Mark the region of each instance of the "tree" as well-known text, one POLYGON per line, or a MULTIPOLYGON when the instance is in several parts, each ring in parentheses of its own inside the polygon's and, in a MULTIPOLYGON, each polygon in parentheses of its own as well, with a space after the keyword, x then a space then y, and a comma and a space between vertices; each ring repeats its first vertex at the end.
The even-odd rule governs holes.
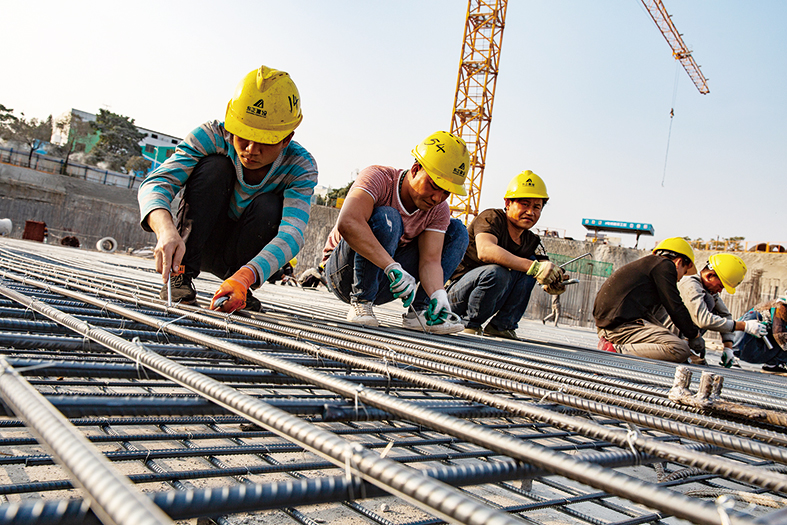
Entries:
POLYGON ((90 123, 92 128, 100 133, 98 142, 87 157, 91 163, 106 162, 109 168, 119 171, 132 156, 141 156, 142 151, 139 143, 146 135, 138 130, 133 119, 102 109, 101 108, 95 122, 90 123))
POLYGON ((19 118, 9 114, 14 110, 9 110, 2 105, 0 112, 3 116, 3 126, 0 128, 3 138, 25 144, 30 148, 27 166, 31 166, 33 152, 43 144, 49 142, 52 134, 52 118, 51 114, 46 120, 41 120, 34 118, 26 119, 23 112, 19 118))
POLYGON ((125 167, 128 172, 137 176, 143 176, 149 170, 151 166, 151 162, 143 157, 139 156, 133 156, 126 162, 125 167))
POLYGON ((327 193, 325 201, 327 205, 331 207, 335 207, 337 199, 346 197, 353 182, 352 180, 345 186, 341 188, 331 190, 327 193))
POLYGON ((67 138, 65 144, 56 147, 54 153, 63 157, 64 162, 61 168, 61 174, 66 175, 71 154, 77 151, 80 145, 84 145, 89 136, 93 133, 92 127, 80 117, 70 112, 69 114, 55 122, 55 126, 62 135, 67 134, 67 138))
POLYGON ((7 129, 9 125, 18 120, 16 116, 13 115, 13 109, 6 108, 4 105, 0 104, 0 136, 4 136, 7 129))

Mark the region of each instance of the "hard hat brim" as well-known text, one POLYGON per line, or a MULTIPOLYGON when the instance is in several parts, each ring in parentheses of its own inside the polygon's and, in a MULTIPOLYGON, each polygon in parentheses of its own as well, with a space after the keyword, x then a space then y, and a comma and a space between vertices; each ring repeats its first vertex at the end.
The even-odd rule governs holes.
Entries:
POLYGON ((425 170, 434 183, 439 187, 444 190, 457 195, 462 196, 466 196, 467 192, 464 185, 455 184, 439 176, 431 174, 424 166, 425 170))
POLYGON ((282 125, 280 129, 272 129, 264 130, 248 126, 241 122, 233 113, 230 106, 231 100, 227 107, 224 126, 227 131, 243 139, 258 143, 267 144, 276 144, 280 142, 284 139, 298 127, 302 121, 303 115, 299 115, 298 122, 282 125))

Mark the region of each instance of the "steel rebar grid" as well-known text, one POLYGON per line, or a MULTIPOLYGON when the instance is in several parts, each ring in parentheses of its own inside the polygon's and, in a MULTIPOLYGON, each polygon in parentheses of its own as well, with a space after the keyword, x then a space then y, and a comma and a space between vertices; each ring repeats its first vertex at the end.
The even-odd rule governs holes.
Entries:
MULTIPOLYGON (((443 339, 450 339, 457 340, 457 339, 461 341, 461 338, 453 339, 455 338, 437 338, 438 340, 443 339)), ((297 310, 292 310, 295 311, 297 310)))
POLYGON ((89 325, 44 304, 27 298, 1 286, 0 293, 17 301, 93 340, 155 371, 165 377, 200 394, 211 401, 256 423, 346 469, 349 477, 351 472, 386 491, 451 522, 471 524, 515 524, 516 520, 504 513, 482 505, 465 495, 448 486, 371 452, 359 445, 349 442, 211 379, 181 366, 146 349, 144 345, 131 343, 100 329, 93 329, 89 325))
POLYGON ((151 524, 149 525, 173 523, 162 511, 145 497, 98 452, 82 434, 78 431, 11 367, 4 359, 0 358, 0 394, 5 402, 12 406, 14 411, 28 421, 28 426, 36 435, 40 443, 46 444, 70 474, 78 486, 82 488, 92 502, 89 507, 106 524, 151 524))
MULTIPOLYGON (((610 472, 549 451, 542 450, 492 434, 487 434, 483 429, 427 410, 417 409, 388 396, 363 389, 334 378, 329 378, 272 357, 262 356, 245 348, 197 334, 171 324, 165 326, 159 321, 115 305, 104 304, 104 308, 141 322, 147 323, 185 338, 224 351, 281 372, 300 377, 350 398, 356 396, 366 403, 391 410, 395 406, 395 414, 441 431, 459 436, 466 440, 515 457, 532 462, 541 467, 633 501, 638 501, 700 523, 707 522, 711 506, 697 503, 670 492, 660 490, 615 472, 610 472)), ((63 295, 75 297, 89 303, 95 300, 77 293, 57 288, 52 288, 63 295)), ((286 346, 292 343, 277 336, 268 336, 269 340, 286 346)), ((759 481, 770 476, 759 474, 759 481)), ((195 314, 189 314, 194 318, 205 317, 195 314)), ((572 426, 583 426, 574 420, 572 426)), ((35 308, 34 302, 30 302, 28 306, 35 308)), ((715 519, 707 523, 716 523, 715 519)))

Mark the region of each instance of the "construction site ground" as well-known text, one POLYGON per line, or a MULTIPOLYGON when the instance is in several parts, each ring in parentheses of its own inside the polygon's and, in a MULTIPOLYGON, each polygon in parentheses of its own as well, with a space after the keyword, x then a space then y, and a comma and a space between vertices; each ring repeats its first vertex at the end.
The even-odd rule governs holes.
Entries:
MULTIPOLYGON (((325 523, 434 524, 443 522, 560 524, 709 523, 785 523, 787 378, 759 372, 759 364, 730 369, 718 367, 718 347, 708 350, 708 367, 690 366, 689 391, 678 402, 669 396, 679 365, 598 351, 595 331, 522 321, 514 341, 463 334, 436 336, 401 329, 402 307, 397 303, 375 308, 381 328, 360 327, 345 322, 347 307, 326 290, 266 284, 253 293, 263 303, 263 313, 221 315, 199 308, 168 306, 157 298, 161 280, 151 259, 0 238, 0 355, 4 360, 0 388, 6 414, 0 421, 0 523, 97 523, 95 515, 131 518, 108 494, 109 481, 96 483, 73 466, 89 462, 77 455, 64 431, 51 436, 40 410, 29 408, 41 400, 70 423, 124 477, 179 523, 325 523), (702 372, 716 374, 717 389, 708 397, 697 394, 702 372)), ((207 305, 220 280, 204 274, 195 281, 201 306, 207 305)))

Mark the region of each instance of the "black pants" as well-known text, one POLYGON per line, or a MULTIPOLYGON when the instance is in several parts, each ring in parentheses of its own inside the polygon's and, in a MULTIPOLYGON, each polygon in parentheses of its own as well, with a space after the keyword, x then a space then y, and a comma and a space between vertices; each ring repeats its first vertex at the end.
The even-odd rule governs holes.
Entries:
POLYGON ((186 251, 183 261, 186 276, 197 277, 201 271, 206 271, 222 279, 226 279, 254 257, 276 236, 282 217, 283 195, 273 193, 263 193, 256 195, 237 221, 230 218, 228 212, 236 178, 236 170, 231 160, 223 155, 209 155, 200 160, 187 181, 178 213, 178 229, 186 238, 186 251))

